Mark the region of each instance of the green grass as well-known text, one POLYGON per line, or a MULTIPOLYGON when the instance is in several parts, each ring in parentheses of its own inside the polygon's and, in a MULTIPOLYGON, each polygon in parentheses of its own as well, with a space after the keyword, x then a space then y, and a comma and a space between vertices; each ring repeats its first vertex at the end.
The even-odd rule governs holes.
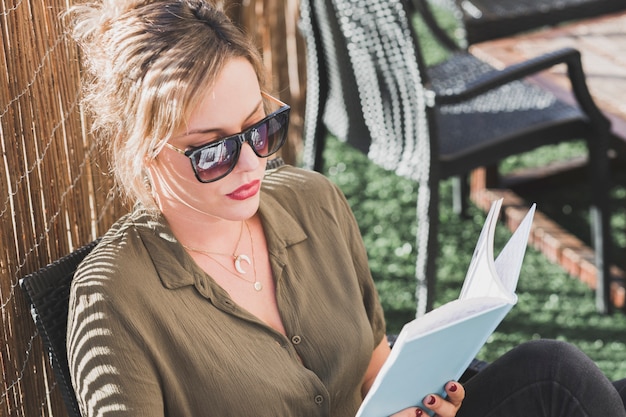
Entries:
MULTIPOLYGON (((414 289, 416 184, 375 166, 361 153, 330 137, 325 153, 326 169, 325 174, 341 188, 346 195, 359 223, 370 259, 370 265, 386 314, 389 333, 397 332, 404 323, 412 319, 415 313, 414 289)), ((610 317, 596 314, 593 291, 564 272, 560 267, 549 262, 541 253, 529 247, 525 258, 518 286, 519 301, 477 356, 490 362, 522 341, 539 338, 553 338, 571 342, 587 353, 610 378, 626 378, 626 315, 619 311, 610 317)), ((452 212, 450 184, 445 182, 441 184, 440 223, 436 305, 455 299, 458 294, 485 216, 481 209, 471 206, 468 219, 461 219, 452 212)), ((511 233, 500 223, 496 235, 496 251, 506 242, 511 233)))

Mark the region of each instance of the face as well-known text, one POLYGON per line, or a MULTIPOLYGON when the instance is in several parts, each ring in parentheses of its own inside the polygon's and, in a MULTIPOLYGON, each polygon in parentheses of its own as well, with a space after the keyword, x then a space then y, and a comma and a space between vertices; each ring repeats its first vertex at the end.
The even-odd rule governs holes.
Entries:
POLYGON ((192 168, 189 158, 173 149, 187 150, 244 131, 265 117, 261 92, 255 72, 247 60, 237 57, 227 63, 213 86, 202 93, 203 97, 181 129, 175 133, 169 143, 172 147, 166 146, 152 162, 149 168, 153 184, 161 209, 166 216, 187 216, 202 217, 206 220, 216 219, 239 220, 251 217, 258 210, 260 186, 265 172, 267 160, 256 155, 248 143, 243 143, 237 164, 229 174, 215 182, 205 183, 199 182, 192 168))

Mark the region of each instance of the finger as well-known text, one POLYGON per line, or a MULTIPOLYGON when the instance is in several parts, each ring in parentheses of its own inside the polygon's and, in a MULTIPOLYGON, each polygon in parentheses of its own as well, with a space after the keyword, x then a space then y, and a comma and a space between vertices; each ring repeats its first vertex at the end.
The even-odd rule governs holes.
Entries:
POLYGON ((413 407, 410 407, 392 415, 392 416, 389 417, 428 417, 428 416, 422 409, 413 407))
POLYGON ((454 417, 459 409, 459 405, 456 405, 449 401, 445 400, 441 396, 431 394, 426 397, 423 401, 424 405, 431 410, 434 411, 437 416, 442 417, 454 417))
POLYGON ((465 396, 465 391, 463 385, 455 381, 450 381, 445 385, 445 390, 448 396, 448 401, 449 401, 458 408, 461 404, 465 396))

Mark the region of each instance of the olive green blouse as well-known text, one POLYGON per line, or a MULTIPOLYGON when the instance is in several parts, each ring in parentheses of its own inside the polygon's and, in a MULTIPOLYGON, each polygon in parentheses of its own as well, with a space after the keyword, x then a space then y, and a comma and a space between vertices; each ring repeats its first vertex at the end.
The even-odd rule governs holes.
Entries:
POLYGON ((145 416, 150 417, 249 416, 296 417, 319 416, 353 417, 361 401, 361 383, 374 348, 382 339, 385 331, 383 315, 369 270, 366 254, 356 222, 342 193, 322 175, 288 166, 268 172, 263 183, 260 212, 267 240, 278 305, 288 337, 277 332, 237 305, 222 288, 195 263, 173 236, 164 219, 153 217, 139 207, 117 222, 79 268, 72 288, 68 326, 68 357, 74 386, 84 416, 145 416))

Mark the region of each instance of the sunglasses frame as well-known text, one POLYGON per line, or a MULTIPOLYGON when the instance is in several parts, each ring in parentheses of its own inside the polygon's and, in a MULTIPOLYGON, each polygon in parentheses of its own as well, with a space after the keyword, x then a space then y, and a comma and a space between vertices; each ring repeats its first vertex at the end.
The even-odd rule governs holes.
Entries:
POLYGON ((202 183, 209 183, 217 181, 225 177, 232 172, 237 164, 243 144, 248 143, 257 157, 262 158, 266 158, 276 153, 284 145, 287 136, 287 132, 284 133, 281 144, 273 151, 265 155, 259 155, 254 145, 249 137, 248 133, 254 129, 284 113, 286 118, 285 124, 281 129, 287 129, 289 122, 289 118, 290 106, 278 99, 264 92, 260 92, 263 97, 278 104, 280 108, 273 112, 243 131, 199 146, 183 150, 174 146, 167 142, 165 146, 189 158, 194 173, 197 180, 202 183), (229 140, 235 140, 236 146, 233 159, 230 166, 227 171, 215 178, 208 180, 201 179, 193 157, 196 152, 202 151, 208 147, 212 147, 217 146, 229 140))

